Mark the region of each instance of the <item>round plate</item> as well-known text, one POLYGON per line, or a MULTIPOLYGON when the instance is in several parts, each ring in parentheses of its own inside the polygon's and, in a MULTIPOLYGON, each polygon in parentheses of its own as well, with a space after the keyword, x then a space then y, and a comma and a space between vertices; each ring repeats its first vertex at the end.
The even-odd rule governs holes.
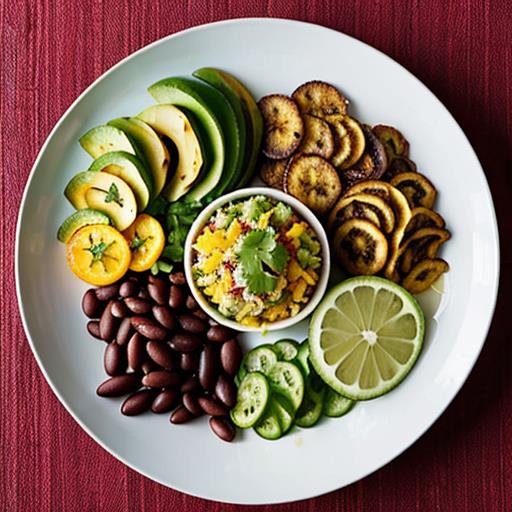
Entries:
MULTIPOLYGON (((202 26, 162 39, 119 63, 87 89, 63 116, 46 141, 34 165, 23 199, 18 225, 16 268, 17 288, 23 321, 33 352, 49 384, 70 413, 93 438, 120 460, 156 481, 190 494, 219 501, 250 504, 282 502, 307 498, 348 485, 386 464, 419 438, 449 404, 469 374, 486 338, 496 299, 499 268, 498 234, 492 201, 482 169, 468 141, 450 114, 425 86, 393 60, 361 42, 326 28, 293 21, 266 19, 242 19, 202 26), (123 417, 119 412, 120 400, 98 399, 94 390, 105 378, 102 366, 103 343, 89 338, 79 303, 85 287, 66 267, 64 246, 56 241, 56 229, 72 209, 61 193, 73 173, 88 167, 90 160, 76 140, 89 128, 115 117, 136 114, 153 102, 145 88, 162 77, 189 73, 202 66, 217 66, 235 74, 259 97, 270 92, 291 93, 300 83, 317 78, 336 84, 352 102, 351 114, 371 124, 383 123, 399 127, 411 143, 411 157, 439 189, 438 207, 453 235, 441 254, 450 264, 442 295, 434 292, 422 300, 427 310, 427 335, 423 352, 409 377, 392 393, 373 401, 358 404, 346 417, 324 421, 313 429, 297 430, 276 442, 268 442, 247 431, 238 435, 236 443, 226 444, 212 434, 205 420, 185 426, 171 426, 166 416, 123 417)), ((270 333, 264 341, 272 341, 283 335, 304 337, 305 323, 288 331, 270 333)), ((261 341, 261 336, 246 337, 246 347, 261 341)))

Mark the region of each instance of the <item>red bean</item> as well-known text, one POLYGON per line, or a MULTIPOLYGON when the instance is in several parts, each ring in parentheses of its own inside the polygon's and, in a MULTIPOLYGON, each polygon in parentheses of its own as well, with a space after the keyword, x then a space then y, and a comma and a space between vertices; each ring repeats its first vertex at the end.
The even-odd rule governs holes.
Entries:
POLYGON ((129 297, 135 296, 138 290, 138 284, 134 281, 130 279, 121 284, 120 288, 119 289, 119 295, 124 298, 129 297))
POLYGON ((87 329, 90 335, 98 339, 102 339, 100 333, 99 321, 95 320, 90 320, 87 324, 87 329))
POLYGON ((240 347, 236 339, 231 340, 227 341, 222 345, 220 352, 220 356, 221 364, 225 372, 233 377, 237 373, 240 365, 242 354, 240 347))
POLYGON ((157 304, 162 305, 166 304, 168 299, 169 293, 168 288, 168 283, 162 280, 157 278, 153 278, 151 283, 150 281, 147 288, 149 295, 157 304))
POLYGON ((145 341, 143 337, 138 333, 134 333, 128 342, 127 349, 127 354, 128 366, 135 371, 140 370, 145 358, 145 341))
POLYGON ((185 299, 185 293, 183 289, 179 286, 173 284, 170 288, 169 297, 168 303, 171 308, 175 309, 180 307, 184 303, 185 299))
POLYGON ((224 416, 228 414, 228 409, 222 404, 217 401, 211 397, 202 396, 198 398, 199 404, 205 413, 211 416, 224 416))
POLYGON ((187 332, 197 334, 204 333, 207 329, 207 324, 200 319, 193 315, 178 315, 177 319, 182 329, 187 332))
POLYGON ((235 385, 232 380, 221 374, 219 377, 215 386, 215 394, 218 399, 228 407, 231 408, 236 405, 237 397, 237 390, 235 385))
POLYGON ((90 318, 99 318, 102 308, 102 302, 98 299, 94 289, 90 289, 83 295, 82 302, 82 309, 85 315, 90 318))
POLYGON ((233 330, 227 327, 219 325, 213 325, 207 331, 206 335, 209 341, 216 342, 224 342, 232 338, 235 334, 233 330))
POLYGON ((128 297, 124 299, 124 304, 125 302, 127 308, 133 313, 137 315, 143 315, 148 313, 151 309, 151 303, 147 300, 135 297, 128 297))
POLYGON ((180 379, 180 375, 175 372, 171 372, 163 370, 158 370, 149 373, 142 378, 142 384, 148 387, 155 388, 174 387, 179 383, 180 379))
POLYGON ((106 341, 111 341, 114 339, 116 331, 119 321, 112 314, 111 310, 112 302, 109 302, 106 307, 101 316, 99 325, 101 338, 106 341))
POLYGON ((198 380, 196 376, 191 376, 181 385, 180 390, 182 393, 186 393, 195 391, 200 389, 200 385, 198 380))
POLYGON ((160 366, 167 369, 176 369, 177 365, 177 354, 165 343, 160 342, 156 341, 149 341, 146 346, 146 350, 151 359, 160 366))
POLYGON ((231 422, 228 417, 211 417, 209 421, 210 426, 212 431, 222 440, 228 442, 232 442, 236 434, 236 430, 234 426, 231 422))
POLYGON ((172 284, 177 285, 184 285, 186 282, 185 276, 183 272, 179 271, 178 272, 174 272, 169 275, 169 279, 172 284))
POLYGON ((203 408, 199 405, 197 396, 191 393, 185 393, 182 398, 183 404, 194 416, 200 416, 203 412, 203 408))
POLYGON ((156 397, 153 402, 151 406, 151 410, 155 413, 162 413, 171 411, 174 408, 178 401, 180 396, 178 391, 170 389, 167 389, 160 392, 156 397))
POLYGON ((206 390, 212 390, 214 387, 217 380, 218 370, 218 353, 212 345, 206 345, 200 355, 199 360, 198 376, 201 386, 206 390))
POLYGON ((152 309, 153 315, 156 320, 165 328, 171 330, 174 328, 175 324, 174 316, 168 307, 166 306, 155 305, 152 309))
POLYGON ((95 292, 97 297, 100 301, 107 301, 112 299, 118 296, 119 288, 119 283, 116 283, 109 285, 97 288, 96 288, 95 292))
POLYGON ((111 312, 114 317, 119 318, 123 318, 128 314, 128 310, 125 304, 119 300, 118 301, 117 299, 112 301, 111 308, 111 312))
POLYGON ((128 341, 132 332, 131 318, 125 317, 121 322, 116 335, 116 340, 119 345, 125 345, 128 341))
POLYGON ((154 320, 141 316, 135 316, 131 318, 131 322, 136 331, 143 335, 145 337, 151 340, 158 340, 163 341, 168 335, 168 331, 162 327, 154 320))
POLYGON ((122 404, 121 409, 122 414, 129 416, 139 415, 149 410, 153 402, 155 395, 154 391, 150 390, 141 390, 128 397, 122 404))
POLYGON ((179 424, 187 422, 195 418, 195 416, 183 406, 180 406, 171 414, 170 419, 171 423, 175 424, 179 424))
POLYGON ((171 347, 179 352, 191 352, 198 349, 202 344, 201 338, 193 334, 184 333, 182 334, 176 334, 171 338, 170 343, 171 347))
POLYGON ((114 341, 107 345, 104 354, 104 368, 106 373, 111 376, 120 375, 126 371, 126 361, 125 354, 123 348, 114 341))
POLYGON ((126 374, 112 377, 103 382, 97 389, 97 395, 104 397, 119 397, 134 391, 140 387, 140 376, 132 373, 133 374, 126 374))
POLYGON ((182 352, 180 358, 180 366, 183 371, 192 372, 192 373, 197 371, 199 364, 199 353, 195 352, 182 352))
POLYGON ((198 306, 198 304, 194 297, 191 295, 189 295, 186 299, 185 305, 187 309, 191 310, 195 310, 198 306))

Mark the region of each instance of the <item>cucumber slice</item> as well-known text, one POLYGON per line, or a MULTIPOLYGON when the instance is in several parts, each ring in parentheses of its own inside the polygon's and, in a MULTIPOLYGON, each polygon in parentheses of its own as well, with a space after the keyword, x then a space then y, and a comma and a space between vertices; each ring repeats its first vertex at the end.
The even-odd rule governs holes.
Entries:
POLYGON ((303 372, 306 377, 310 374, 309 351, 309 347, 308 340, 304 340, 299 346, 298 353, 296 357, 296 361, 300 366, 303 372))
POLYGON ((300 370, 294 363, 282 361, 284 362, 276 362, 268 372, 267 376, 271 390, 275 392, 283 395, 291 401, 295 411, 299 408, 304 396, 304 379, 300 370))
POLYGON ((278 341, 274 343, 273 348, 277 355, 279 360, 290 361, 296 358, 298 353, 298 349, 299 345, 295 340, 289 339, 284 339, 278 341))
POLYGON ((271 399, 274 404, 275 412, 282 430, 283 435, 289 430, 293 423, 295 416, 295 411, 293 406, 289 400, 285 396, 275 393, 271 399))
POLYGON ((240 384, 237 394, 237 403, 230 413, 231 418, 234 424, 241 428, 249 428, 256 424, 265 411, 270 395, 269 385, 266 378, 261 374, 257 372, 253 372, 246 375, 246 376, 240 384))
POLYGON ((322 386, 319 391, 315 390, 313 385, 308 383, 303 401, 296 415, 295 422, 298 427, 307 428, 314 426, 320 418, 322 414, 325 391, 326 391, 325 386, 322 386))
POLYGON ((356 402, 352 400, 341 395, 332 389, 328 388, 325 396, 322 413, 326 416, 335 418, 336 417, 340 417, 349 412, 354 406, 356 402))
POLYGON ((277 440, 282 436, 283 432, 281 425, 279 421, 275 406, 273 401, 271 401, 261 420, 256 424, 255 429, 256 433, 265 439, 270 440, 277 440))
POLYGON ((266 375, 275 363, 277 363, 277 356, 273 350, 271 345, 265 344, 257 347, 248 352, 244 357, 242 361, 238 375, 240 381, 242 381, 246 374, 250 372, 260 372, 266 375))

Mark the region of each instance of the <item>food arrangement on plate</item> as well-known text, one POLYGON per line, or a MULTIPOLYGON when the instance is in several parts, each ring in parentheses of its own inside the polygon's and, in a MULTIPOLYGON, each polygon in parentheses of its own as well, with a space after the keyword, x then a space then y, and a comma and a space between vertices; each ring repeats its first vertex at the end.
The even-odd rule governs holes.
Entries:
POLYGON ((433 210, 437 191, 409 157, 409 143, 395 127, 363 124, 348 113, 349 102, 335 86, 318 80, 303 83, 289 96, 277 92, 256 100, 236 77, 215 68, 201 68, 190 77, 174 77, 161 80, 147 89, 157 102, 135 117, 118 118, 87 131, 79 142, 94 160, 88 169, 73 176, 63 194, 76 210, 61 224, 56 237, 66 245, 67 264, 77 277, 95 286, 84 293, 82 305, 90 335, 106 342, 104 365, 108 378, 96 389, 99 397, 127 397, 121 405, 122 414, 169 413, 171 423, 180 424, 208 414, 213 432, 224 441, 233 441, 237 428, 253 428, 262 438, 276 440, 295 427, 314 427, 322 416, 342 417, 358 402, 387 394, 409 374, 421 351, 424 333, 424 315, 413 294, 424 292, 450 267, 437 253, 450 235, 440 214, 433 210), (309 317, 305 340, 283 339, 266 344, 265 333, 287 327, 309 317), (261 343, 244 354, 241 331, 260 332, 261 343), (249 188, 256 171, 266 187, 249 188), (331 271, 331 256, 344 277, 331 271))

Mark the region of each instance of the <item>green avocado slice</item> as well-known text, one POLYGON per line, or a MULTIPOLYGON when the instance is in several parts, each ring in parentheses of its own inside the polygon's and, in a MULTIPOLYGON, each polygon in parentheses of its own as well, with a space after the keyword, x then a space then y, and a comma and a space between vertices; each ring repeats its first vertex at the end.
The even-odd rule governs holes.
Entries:
POLYGON ((109 216, 97 210, 86 208, 74 212, 63 221, 57 232, 57 239, 66 244, 76 232, 83 227, 89 225, 95 225, 102 224, 107 225, 111 224, 109 216))
POLYGON ((141 150, 136 143, 128 134, 116 127, 107 125, 101 125, 92 128, 79 138, 79 142, 82 147, 89 155, 95 159, 108 152, 115 151, 125 151, 129 153, 135 154, 141 158, 144 158, 141 150))

